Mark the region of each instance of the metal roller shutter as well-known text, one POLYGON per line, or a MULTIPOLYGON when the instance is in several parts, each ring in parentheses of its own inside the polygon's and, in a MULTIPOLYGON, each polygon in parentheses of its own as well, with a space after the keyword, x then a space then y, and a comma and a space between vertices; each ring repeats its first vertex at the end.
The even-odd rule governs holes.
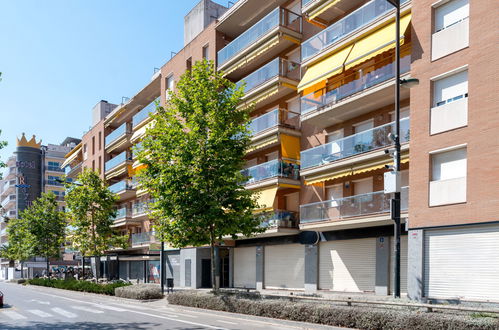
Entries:
POLYGON ((304 245, 296 244, 286 244, 288 245, 265 246, 265 260, 264 264, 265 268, 264 275, 264 280, 266 288, 277 288, 300 289, 304 289, 304 254, 305 252, 304 245))
POLYGON ((370 291, 374 291, 375 287, 376 259, 376 238, 367 238, 365 239, 356 239, 325 242, 320 243, 319 248, 319 288, 337 291, 357 292, 370 291))
POLYGON ((431 298, 482 300, 499 301, 499 226, 470 227, 448 230, 425 231, 425 238, 424 255, 425 259, 424 284, 425 296, 431 298))
POLYGON ((234 248, 234 287, 239 288, 256 288, 256 247, 248 247, 244 248, 234 248))
MULTIPOLYGON (((401 238, 401 256, 400 260, 401 270, 401 293, 407 293, 407 281, 408 259, 408 236, 404 234, 401 238)), ((394 250, 395 248, 395 238, 391 236, 391 249, 390 254, 391 258, 390 277, 390 286, 391 292, 394 292, 394 278, 395 256, 394 250)))

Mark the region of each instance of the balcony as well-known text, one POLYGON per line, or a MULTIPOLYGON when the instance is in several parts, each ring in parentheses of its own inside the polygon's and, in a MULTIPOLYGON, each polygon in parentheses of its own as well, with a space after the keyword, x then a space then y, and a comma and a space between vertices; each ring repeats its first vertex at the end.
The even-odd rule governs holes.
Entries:
POLYGON ((300 79, 300 64, 279 58, 275 59, 261 67, 237 83, 238 88, 245 83, 244 91, 245 95, 241 99, 246 106, 256 105, 263 106, 275 101, 290 93, 295 93, 300 79))
POLYGON ((268 162, 253 166, 243 170, 242 173, 248 179, 243 184, 248 189, 252 189, 259 188, 264 186, 277 184, 281 182, 288 182, 286 183, 299 186, 300 174, 300 165, 295 163, 287 162, 279 159, 275 159, 268 162))
MULTIPOLYGON (((312 58, 328 49, 333 48, 332 45, 336 45, 343 40, 367 27, 372 25, 383 17, 394 12, 394 7, 385 0, 372 0, 331 25, 311 38, 303 42, 301 50, 302 52, 302 63, 305 63, 312 58)), ((314 8, 323 8, 333 1, 329 0, 306 0, 302 1, 303 13, 308 15, 309 17, 313 16, 314 8)), ((341 6, 348 6, 349 8, 344 8, 342 12, 347 12, 356 5, 362 4, 360 1, 343 1, 334 7, 341 6)), ((331 15, 337 15, 336 11, 329 11, 331 15)), ((331 21, 331 17, 326 18, 322 17, 325 21, 331 21)), ((325 16, 329 13, 325 11, 321 16, 325 16)), ((409 0, 401 0, 402 4, 409 0)))
POLYGON ((72 178, 76 178, 81 171, 82 169, 82 162, 79 163, 75 165, 70 164, 65 167, 65 175, 68 177, 72 178))
POLYGON ((132 163, 131 157, 129 157, 128 153, 129 152, 125 151, 111 159, 105 163, 105 171, 106 179, 110 179, 110 178, 118 176, 127 172, 127 165, 131 165, 132 163))
MULTIPOLYGON (((390 63, 370 72, 359 76, 359 73, 342 78, 343 84, 336 88, 331 90, 323 89, 306 95, 301 98, 301 105, 302 113, 301 120, 319 128, 325 128, 346 120, 354 118, 387 105, 393 104, 394 100, 395 68, 395 63, 390 63)), ((403 75, 410 71, 410 55, 401 58, 401 69, 402 79, 406 77, 403 75)), ((409 90, 406 88, 401 88, 401 100, 409 97, 409 90)))
POLYGON ((151 199, 149 202, 137 202, 133 204, 132 212, 132 216, 134 219, 145 220, 143 219, 148 219, 149 210, 150 210, 149 204, 153 202, 151 199))
POLYGON ((275 109, 251 120, 248 128, 252 135, 251 139, 252 141, 250 151, 258 150, 264 147, 269 147, 279 143, 280 134, 285 134, 293 136, 299 136, 302 134, 297 129, 299 125, 300 114, 284 109, 275 109))
POLYGON ((131 235, 131 241, 132 247, 144 246, 145 245, 147 246, 153 243, 157 243, 156 237, 154 232, 145 232, 141 233, 135 233, 131 235))
POLYGON ((157 107, 157 103, 159 102, 159 97, 145 107, 139 112, 133 116, 132 121, 133 130, 135 131, 147 123, 150 119, 150 114, 155 112, 157 107))
MULTIPOLYGON (((350 224, 357 224, 364 225, 368 222, 382 221, 387 222, 391 221, 389 216, 391 199, 391 194, 385 194, 383 190, 370 193, 357 195, 338 199, 306 204, 300 206, 300 228, 308 228, 315 223, 328 222, 328 225, 336 226, 340 223, 350 220, 350 224), (374 216, 385 214, 387 216, 380 218, 374 216), (358 219, 361 217, 374 217, 371 219, 358 219)), ((408 211, 408 200, 409 188, 404 186, 401 190, 401 211, 408 211)))
POLYGON ((123 123, 122 125, 117 128, 108 135, 106 136, 105 140, 105 144, 106 152, 110 153, 111 152, 120 152, 125 148, 129 146, 131 133, 128 127, 127 123, 123 123))
MULTIPOLYGON (((395 122, 391 122, 356 134, 351 135, 341 139, 303 151, 301 153, 301 161, 302 175, 307 176, 307 169, 322 167, 332 168, 328 164, 347 158, 363 154, 393 145, 393 141, 389 138, 389 134, 395 132, 395 122)), ((400 123, 400 140, 401 144, 409 142, 410 138, 410 118, 403 118, 400 123)), ((373 156, 373 158, 385 155, 382 152, 373 156)), ((368 160, 365 156, 363 161, 368 160)))
POLYGON ((47 171, 60 173, 64 173, 66 171, 58 166, 46 165, 46 167, 47 171))
POLYGON ((126 207, 123 207, 116 210, 116 215, 113 219, 114 222, 112 226, 110 226, 114 228, 129 225, 140 225, 140 222, 134 221, 132 218, 132 210, 126 207))
POLYGON ((116 183, 110 186, 109 185, 109 190, 113 193, 117 194, 121 200, 124 200, 133 197, 135 194, 135 190, 130 180, 124 180, 116 183))
POLYGON ((244 32, 217 53, 218 63, 218 70, 223 71, 228 78, 233 79, 237 79, 261 66, 262 64, 275 57, 292 46, 301 44, 302 23, 301 16, 283 8, 276 8, 257 23, 244 32))
POLYGON ((2 208, 6 209, 9 206, 11 206, 11 204, 16 202, 16 195, 14 194, 10 194, 12 195, 9 195, 5 198, 2 200, 1 204, 2 208))

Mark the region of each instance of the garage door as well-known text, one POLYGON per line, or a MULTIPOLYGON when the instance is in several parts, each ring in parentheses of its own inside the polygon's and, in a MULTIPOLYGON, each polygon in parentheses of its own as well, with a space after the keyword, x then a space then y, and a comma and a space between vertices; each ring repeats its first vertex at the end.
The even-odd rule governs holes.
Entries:
POLYGON ((265 246, 265 260, 264 283, 267 288, 277 288, 300 289, 304 289, 304 254, 305 252, 304 245, 296 244, 286 244, 288 245, 265 246))
MULTIPOLYGON (((401 293, 407 293, 407 281, 408 259, 408 236, 404 234, 401 238, 401 256, 400 260, 401 270, 401 293)), ((394 278, 395 256, 394 250, 395 248, 395 238, 391 236, 391 249, 390 253, 391 257, 390 278, 390 282, 391 292, 394 292, 394 278)))
POLYGON ((484 300, 499 301, 499 226, 484 226, 482 227, 471 227, 449 230, 425 231, 425 296, 431 298, 445 298, 450 299, 457 298, 475 300, 484 300))
POLYGON ((370 291, 374 291, 375 287, 376 255, 376 238, 342 240, 319 243, 319 288, 337 291, 357 292, 370 291))
POLYGON ((256 247, 248 247, 244 248, 234 248, 234 286, 237 288, 256 288, 256 247))

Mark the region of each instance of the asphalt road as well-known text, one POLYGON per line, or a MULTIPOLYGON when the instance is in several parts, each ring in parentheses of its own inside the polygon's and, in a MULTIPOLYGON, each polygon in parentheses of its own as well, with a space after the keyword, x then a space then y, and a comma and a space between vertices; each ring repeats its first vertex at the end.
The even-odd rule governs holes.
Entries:
POLYGON ((4 308, 0 310, 0 330, 36 329, 95 329, 100 330, 123 329, 218 329, 340 329, 305 323, 293 322, 221 312, 170 305, 164 300, 142 303, 113 297, 40 287, 22 285, 0 282, 0 289, 4 294, 4 308))

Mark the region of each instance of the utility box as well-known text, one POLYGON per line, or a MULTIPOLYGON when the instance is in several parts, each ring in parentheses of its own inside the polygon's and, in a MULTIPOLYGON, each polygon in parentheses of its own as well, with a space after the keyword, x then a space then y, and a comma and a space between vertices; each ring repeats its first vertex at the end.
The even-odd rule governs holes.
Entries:
POLYGON ((399 192, 401 191, 401 176, 399 171, 395 172, 396 171, 391 171, 389 172, 385 172, 384 175, 384 190, 385 194, 399 192))

